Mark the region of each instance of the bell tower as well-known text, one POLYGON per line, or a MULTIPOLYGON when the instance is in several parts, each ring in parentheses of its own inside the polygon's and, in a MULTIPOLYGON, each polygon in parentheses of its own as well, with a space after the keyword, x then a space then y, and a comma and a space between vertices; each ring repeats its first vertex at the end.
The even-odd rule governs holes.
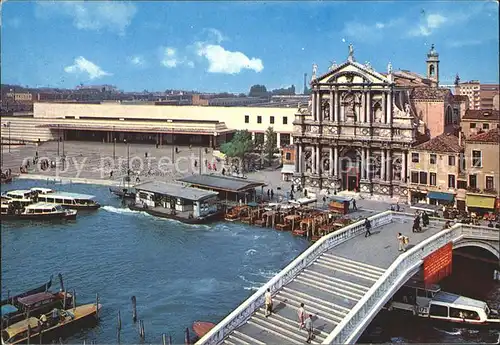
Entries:
POLYGON ((427 55, 427 59, 426 63, 427 67, 427 78, 431 80, 431 85, 434 87, 438 87, 439 83, 439 55, 435 49, 434 48, 434 44, 432 44, 430 50, 427 55))

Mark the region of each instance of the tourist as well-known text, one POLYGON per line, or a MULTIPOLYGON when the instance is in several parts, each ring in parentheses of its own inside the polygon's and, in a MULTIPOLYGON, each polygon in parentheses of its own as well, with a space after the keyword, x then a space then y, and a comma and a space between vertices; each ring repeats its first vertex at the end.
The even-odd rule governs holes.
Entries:
POLYGON ((213 164, 213 170, 216 171, 217 171, 217 168, 215 162, 213 164))
POLYGON ((429 215, 424 211, 422 215, 422 219, 423 227, 425 227, 429 225, 429 215))
POLYGON ((45 326, 47 322, 47 318, 45 314, 42 314, 41 318, 40 316, 40 320, 42 323, 42 327, 46 327, 45 326))
POLYGON ((488 224, 489 229, 490 228, 494 228, 494 225, 491 219, 488 224))
POLYGON ((293 193, 295 191, 294 188, 294 184, 292 184, 291 187, 291 192, 293 193))
POLYGON ((270 193, 271 195, 271 200, 274 199, 274 192, 272 188, 270 193))
POLYGON ((405 247, 405 236, 404 236, 400 233, 398 233, 398 237, 397 237, 399 245, 399 249, 397 250, 402 251, 404 252, 406 250, 405 247))
POLYGON ((352 208, 353 210, 357 210, 356 200, 353 198, 352 201, 352 208))
POLYGON ((194 162, 194 167, 197 168, 197 164, 198 164, 196 159, 194 162))
POLYGON ((272 314, 272 309, 273 305, 272 300, 272 296, 270 290, 270 288, 268 288, 266 293, 265 294, 265 316, 267 317, 272 314))
POLYGON ((308 333, 308 336, 306 342, 309 344, 314 337, 313 330, 313 322, 312 318, 314 316, 311 314, 309 314, 309 316, 305 322, 305 327, 308 333))
POLYGON ((400 210, 399 202, 397 202, 396 205, 396 211, 399 212, 400 210))
POLYGON ((267 192, 268 200, 270 200, 270 189, 268 189, 267 192))
POLYGON ((113 176, 113 170, 111 170, 110 173, 110 178, 114 177, 113 176))
POLYGON ((290 199, 293 200, 294 200, 294 194, 292 190, 290 193, 290 199))
POLYGON ((59 310, 56 308, 55 307, 52 311, 52 319, 53 323, 58 323, 59 319, 59 310))
POLYGON ((371 236, 371 231, 370 233, 371 227, 371 223, 369 219, 367 218, 365 218, 365 222, 364 223, 366 231, 365 234, 365 238, 369 236, 371 236))
POLYGON ((301 303, 300 306, 297 311, 298 316, 299 330, 299 331, 305 327, 305 316, 304 303, 301 303))
POLYGON ((326 205, 326 198, 324 195, 322 201, 323 199, 323 205, 326 205))
POLYGON ((224 176, 226 171, 225 168, 222 168, 222 175, 224 176))

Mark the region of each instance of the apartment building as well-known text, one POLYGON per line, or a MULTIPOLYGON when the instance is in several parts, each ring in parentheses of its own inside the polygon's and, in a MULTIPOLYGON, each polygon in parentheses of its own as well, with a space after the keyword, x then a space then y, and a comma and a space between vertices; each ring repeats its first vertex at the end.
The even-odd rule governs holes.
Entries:
POLYGON ((494 109, 499 110, 499 91, 500 89, 498 84, 482 84, 477 80, 474 80, 466 82, 457 84, 455 87, 455 94, 468 96, 469 100, 469 108, 473 110, 479 110, 494 109))
POLYGON ((461 125, 462 131, 466 138, 492 129, 500 127, 500 110, 474 110, 468 109, 465 113, 461 120, 461 125))

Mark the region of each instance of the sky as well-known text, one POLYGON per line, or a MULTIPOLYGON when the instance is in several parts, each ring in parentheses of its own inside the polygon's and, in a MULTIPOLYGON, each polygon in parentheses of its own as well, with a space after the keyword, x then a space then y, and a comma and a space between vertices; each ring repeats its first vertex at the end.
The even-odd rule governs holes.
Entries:
POLYGON ((102 1, 21 1, 9 0, 1 5, 2 72, 0 82, 38 87, 73 88, 80 84, 93 85, 112 84, 125 91, 163 91, 167 89, 195 90, 205 92, 248 92, 251 85, 262 84, 271 89, 295 85, 298 92, 302 92, 304 73, 310 78, 313 64, 317 64, 319 74, 325 73, 333 62, 342 63, 348 58, 348 44, 353 44, 355 60, 362 63, 369 62, 377 71, 385 72, 390 61, 395 70, 404 69, 424 74, 426 55, 432 43, 440 55, 440 84, 452 84, 458 72, 462 81, 479 80, 484 83, 499 83, 499 54, 498 1, 352 1, 348 2, 330 1, 222 2, 154 1, 150 2, 102 1))

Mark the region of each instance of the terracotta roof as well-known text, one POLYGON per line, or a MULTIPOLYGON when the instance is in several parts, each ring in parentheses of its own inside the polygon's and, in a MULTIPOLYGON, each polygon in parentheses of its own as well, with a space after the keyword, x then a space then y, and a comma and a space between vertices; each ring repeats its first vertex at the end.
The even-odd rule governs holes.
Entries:
POLYGON ((451 92, 449 89, 445 88, 437 88, 423 86, 423 87, 414 87, 411 93, 411 97, 412 99, 423 100, 444 100, 451 92))
POLYGON ((474 110, 468 109, 465 114, 463 118, 464 119, 485 120, 500 120, 500 111, 498 110, 493 110, 489 109, 483 110, 474 110))
POLYGON ((489 131, 480 133, 472 136, 468 139, 465 141, 470 142, 479 142, 496 143, 500 143, 500 128, 490 129, 489 131))
POLYGON ((454 100, 459 101, 469 101, 469 97, 465 95, 455 95, 453 96, 454 100))
POLYGON ((462 147, 459 144, 459 138, 449 133, 445 133, 438 136, 430 140, 419 145, 414 147, 414 150, 428 151, 433 152, 438 152, 449 153, 447 152, 459 153, 462 151, 462 147))

